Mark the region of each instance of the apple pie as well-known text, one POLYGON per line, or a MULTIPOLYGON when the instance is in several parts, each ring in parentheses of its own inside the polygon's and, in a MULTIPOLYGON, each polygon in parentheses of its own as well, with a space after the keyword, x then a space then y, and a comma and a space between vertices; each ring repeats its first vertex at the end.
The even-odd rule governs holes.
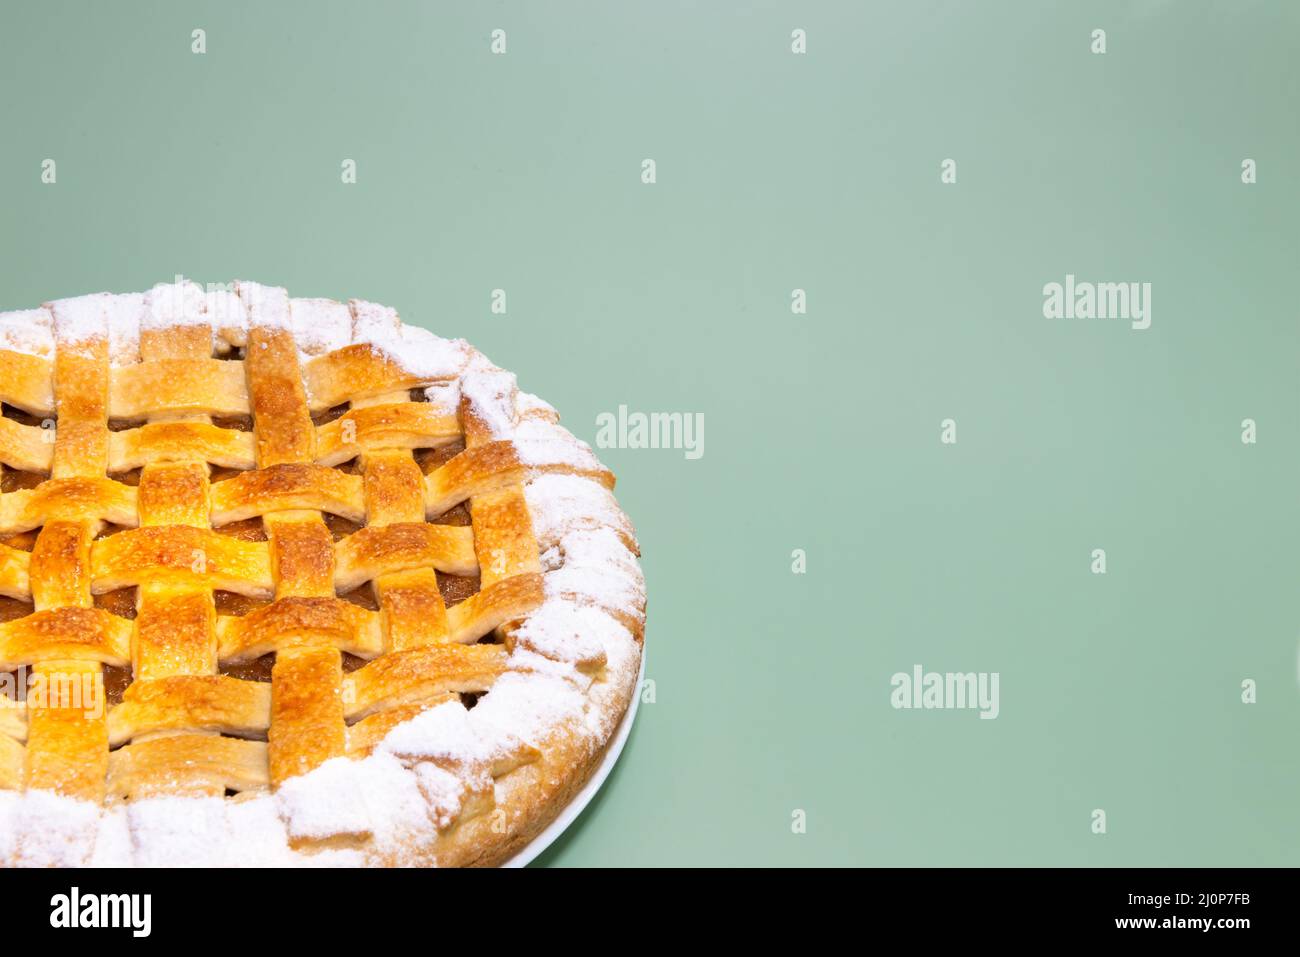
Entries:
POLYGON ((140 294, 82 296, 0 318, 0 864, 39 866, 493 865, 513 856, 553 819, 590 777, 635 694, 644 637, 645 595, 634 530, 612 495, 614 477, 546 405, 469 345, 402 324, 394 310, 369 302, 290 298, 283 289, 242 282, 207 289, 183 280, 140 294))

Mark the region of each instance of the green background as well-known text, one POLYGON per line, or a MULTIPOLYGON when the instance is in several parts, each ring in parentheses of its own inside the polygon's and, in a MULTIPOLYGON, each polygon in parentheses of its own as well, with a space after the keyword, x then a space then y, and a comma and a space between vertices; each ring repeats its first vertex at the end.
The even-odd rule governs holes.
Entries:
POLYGON ((256 278, 303 295, 377 298, 444 336, 465 336, 559 409, 573 432, 591 442, 602 410, 703 412, 706 454, 691 462, 678 450, 603 450, 642 541, 650 598, 647 676, 656 682, 618 769, 584 818, 541 860, 553 864, 1300 864, 1297 646, 1300 438, 1295 294, 1300 16, 1294 3, 159 3, 6 3, 0 10, 0 309, 103 289, 137 291, 182 272, 204 283, 256 278), (891 709, 889 676, 919 663, 934 671, 999 671, 1002 715, 891 709), (1042 318, 1042 286, 1069 273, 1088 280, 1152 282, 1153 325, 1042 318), (940 445, 939 422, 957 419, 958 444, 940 445), (791 29, 807 30, 808 54, 790 54, 791 29), (957 159, 958 184, 941 185, 938 165, 957 159), (507 30, 508 54, 489 53, 492 29, 507 30), (791 314, 792 289, 807 289, 808 315, 791 314), (489 313, 489 294, 507 290, 508 315, 489 313), (1239 182, 1244 157, 1258 161, 1258 184, 1239 182), (1242 679, 1258 681, 1258 704, 1240 703, 1242 679), (1092 29, 1107 30, 1107 54, 1089 53, 1092 29), (1258 421, 1258 445, 1240 442, 1245 417, 1258 421), (1108 574, 1089 573, 1096 547, 1107 549, 1108 574), (57 160, 57 185, 39 182, 44 158, 57 160), (207 30, 207 54, 190 53, 192 29, 207 30), (1108 834, 1091 834, 1092 809, 1107 811, 1108 834), (645 157, 657 160, 658 183, 640 183, 645 157), (790 573, 794 548, 807 550, 807 574, 790 573), (357 160, 358 183, 340 183, 345 158, 357 160), (807 812, 807 834, 792 834, 793 810, 807 812))

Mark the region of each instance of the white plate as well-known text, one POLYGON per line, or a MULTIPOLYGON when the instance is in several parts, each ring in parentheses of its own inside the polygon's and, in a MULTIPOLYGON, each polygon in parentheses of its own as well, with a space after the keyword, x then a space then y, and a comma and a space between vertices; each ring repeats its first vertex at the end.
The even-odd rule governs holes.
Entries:
POLYGON ((551 824, 513 856, 500 866, 508 868, 522 868, 532 861, 557 840, 564 831, 577 819, 596 794, 615 766, 629 736, 639 704, 645 667, 645 655, 643 646, 641 664, 632 700, 616 731, 603 759, 589 780, 551 824))

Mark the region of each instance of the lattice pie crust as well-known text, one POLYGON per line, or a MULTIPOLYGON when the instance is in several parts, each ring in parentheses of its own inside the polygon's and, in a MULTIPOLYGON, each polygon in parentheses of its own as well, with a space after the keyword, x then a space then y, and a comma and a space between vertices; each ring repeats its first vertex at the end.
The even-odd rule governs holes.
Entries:
POLYGON ((550 821, 589 776, 634 693, 644 629, 644 591, 633 530, 611 494, 615 478, 558 422, 558 415, 466 344, 403 325, 392 310, 372 303, 290 299, 283 289, 242 282, 213 293, 181 281, 135 295, 94 294, 0 317, 0 672, 9 696, 0 699, 0 862, 13 865, 494 864, 506 859, 550 821))

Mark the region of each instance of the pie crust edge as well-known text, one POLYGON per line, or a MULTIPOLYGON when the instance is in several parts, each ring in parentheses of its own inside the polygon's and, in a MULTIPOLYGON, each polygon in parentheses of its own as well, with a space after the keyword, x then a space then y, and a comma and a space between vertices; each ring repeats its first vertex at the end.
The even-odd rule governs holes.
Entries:
POLYGON ((638 669, 620 683, 593 687, 600 690, 599 697, 589 691, 589 708, 598 709, 605 724, 605 735, 596 748, 589 748, 563 729, 554 732, 540 747, 542 757, 513 771, 503 779, 510 795, 496 806, 506 813, 507 829, 504 835, 493 832, 493 814, 481 814, 459 824, 440 838, 435 860, 439 867, 496 867, 510 859, 541 833, 569 804, 590 778, 607 753, 615 737, 615 731, 636 692, 638 669))

